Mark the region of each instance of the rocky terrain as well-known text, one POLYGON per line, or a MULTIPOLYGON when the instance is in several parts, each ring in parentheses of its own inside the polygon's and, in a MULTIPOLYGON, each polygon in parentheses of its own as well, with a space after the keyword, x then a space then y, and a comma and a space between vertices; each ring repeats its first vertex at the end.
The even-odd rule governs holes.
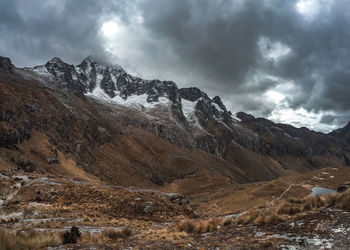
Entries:
MULTIPOLYGON (((53 249, 88 249, 92 247, 100 249, 218 249, 259 249, 263 248, 274 249, 347 249, 350 223, 350 192, 330 194, 323 197, 308 198, 312 187, 321 185, 332 188, 350 179, 350 171, 346 168, 329 168, 310 172, 306 175, 292 176, 273 181, 256 184, 253 193, 249 193, 249 188, 242 187, 247 195, 259 196, 264 202, 254 209, 242 210, 238 213, 222 215, 217 209, 217 215, 209 215, 203 210, 199 214, 192 209, 191 202, 181 194, 163 192, 155 189, 135 188, 112 185, 99 182, 92 182, 19 171, 14 174, 8 172, 0 175, 0 197, 2 201, 0 208, 0 241, 4 249, 35 249, 47 246, 58 247, 53 249), (75 243, 64 243, 63 235, 73 227, 78 228, 80 235, 75 243), (11 240, 11 234, 15 234, 16 238, 11 240), (22 238, 31 240, 23 241, 22 238)), ((241 198, 237 201, 242 208, 246 201, 241 198)))
POLYGON ((306 227, 304 232, 294 225, 302 223, 319 226, 313 220, 329 225, 328 231, 339 230, 342 219, 347 226, 347 213, 333 206, 318 207, 312 211, 313 221, 306 217, 289 217, 279 223, 262 225, 233 223, 225 226, 225 214, 235 216, 256 209, 275 209, 280 202, 290 199, 307 199, 313 187, 317 186, 335 189, 349 180, 350 134, 349 125, 327 134, 283 124, 278 124, 263 118, 256 118, 243 112, 231 113, 218 96, 211 98, 198 88, 180 88, 172 81, 146 80, 129 75, 121 66, 104 64, 91 57, 86 58, 78 65, 70 65, 55 57, 44 65, 20 69, 15 67, 8 58, 0 57, 0 183, 1 227, 11 234, 17 233, 26 238, 31 231, 61 234, 76 225, 84 235, 77 248, 95 246, 108 248, 147 247, 152 248, 245 248, 246 244, 252 248, 270 247, 276 248, 297 246, 318 248, 319 239, 326 239, 322 247, 345 247, 346 229, 341 237, 316 231, 312 236, 306 227), (182 220, 193 220, 202 225, 199 233, 179 229, 182 220), (96 240, 101 235, 103 242, 96 240))

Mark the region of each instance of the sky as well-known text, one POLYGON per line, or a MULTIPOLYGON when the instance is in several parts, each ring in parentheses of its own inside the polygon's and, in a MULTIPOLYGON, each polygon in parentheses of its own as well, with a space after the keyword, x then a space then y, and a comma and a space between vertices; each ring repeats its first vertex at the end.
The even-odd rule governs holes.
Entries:
POLYGON ((350 120, 350 17, 350 1, 346 0, 178 0, 107 0, 103 1, 85 0, 0 0, 0 55, 10 57, 13 63, 19 67, 41 65, 56 56, 71 64, 77 64, 90 54, 109 63, 121 65, 127 72, 148 79, 174 80, 179 87, 198 87, 213 97, 217 95, 221 97, 227 108, 233 112, 242 111, 258 116, 300 127, 304 126, 317 131, 327 132, 347 124, 350 120))

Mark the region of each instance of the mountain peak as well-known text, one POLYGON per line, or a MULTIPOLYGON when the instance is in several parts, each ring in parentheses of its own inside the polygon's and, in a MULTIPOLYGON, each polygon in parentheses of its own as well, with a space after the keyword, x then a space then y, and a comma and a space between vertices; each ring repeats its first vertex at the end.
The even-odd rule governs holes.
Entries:
POLYGON ((252 115, 248 114, 244 112, 237 112, 236 115, 236 117, 243 121, 250 121, 255 119, 256 118, 252 115))
POLYGON ((99 64, 100 62, 99 63, 96 61, 100 61, 96 59, 97 58, 91 55, 88 56, 82 61, 82 63, 85 62, 99 64))
POLYGON ((55 57, 53 58, 46 63, 49 64, 61 64, 59 65, 66 64, 62 61, 63 60, 58 57, 55 57))
POLYGON ((185 99, 194 102, 192 101, 196 101, 200 98, 203 97, 207 99, 209 99, 209 98, 206 93, 205 93, 198 88, 196 87, 190 87, 188 88, 183 88, 179 89, 180 96, 185 99))
POLYGON ((215 96, 212 100, 213 102, 217 104, 220 108, 226 112, 227 111, 226 108, 223 103, 220 97, 219 96, 215 96))
POLYGON ((95 57, 97 56, 90 55, 84 59, 78 66, 79 67, 80 67, 85 64, 86 65, 92 65, 90 64, 98 65, 104 67, 110 68, 118 70, 125 71, 121 66, 117 64, 113 64, 109 63, 102 59, 95 57))

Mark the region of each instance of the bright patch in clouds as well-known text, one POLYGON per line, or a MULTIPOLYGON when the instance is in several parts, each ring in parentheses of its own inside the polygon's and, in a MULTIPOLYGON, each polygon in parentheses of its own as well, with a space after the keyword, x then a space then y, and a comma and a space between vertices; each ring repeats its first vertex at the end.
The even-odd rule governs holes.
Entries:
POLYGON ((319 3, 315 0, 301 0, 296 3, 296 8, 299 13, 307 17, 311 17, 315 15, 318 11, 319 7, 319 3))
POLYGON ((286 98, 292 93, 297 93, 301 91, 300 87, 298 87, 292 82, 287 82, 282 79, 277 79, 282 83, 267 91, 263 95, 266 101, 274 104, 275 106, 271 114, 266 118, 278 123, 283 123, 290 124, 296 127, 307 127, 316 131, 329 132, 337 128, 337 125, 326 124, 320 123, 320 121, 324 115, 336 115, 332 112, 321 112, 317 113, 307 110, 303 108, 296 109, 296 110, 289 108, 286 98))
POLYGON ((277 62, 284 56, 288 55, 291 51, 291 49, 285 45, 279 42, 274 42, 270 40, 270 39, 266 37, 263 37, 259 39, 258 44, 260 51, 265 59, 270 60, 276 63, 277 62))
POLYGON ((119 30, 119 26, 117 22, 113 20, 109 21, 108 21, 102 24, 101 30, 104 37, 109 38, 110 38, 117 34, 119 30))
POLYGON ((295 85, 291 82, 287 82, 284 80, 280 78, 276 78, 275 76, 275 81, 282 82, 274 87, 275 88, 270 89, 264 93, 264 96, 268 101, 273 103, 277 105, 281 105, 281 104, 285 105, 285 99, 288 95, 289 93, 299 91, 295 85))
POLYGON ((335 0, 299 0, 295 5, 296 10, 303 16, 306 20, 311 21, 322 11, 323 12, 328 12, 331 10, 331 6, 337 1, 335 0))
POLYGON ((290 124, 296 127, 307 127, 310 129, 323 132, 330 132, 338 127, 335 125, 331 125, 319 123, 323 115, 335 115, 331 112, 323 113, 318 113, 310 112, 302 108, 295 110, 282 106, 275 109, 268 118, 278 123, 283 123, 290 124))
POLYGON ((135 21, 126 23, 116 17, 104 22, 101 26, 100 30, 100 34, 104 42, 104 46, 106 51, 112 56, 114 62, 116 62, 124 67, 128 72, 132 74, 136 74, 133 63, 130 63, 130 58, 134 59, 139 57, 144 53, 138 49, 139 40, 145 37, 142 30, 140 26, 142 24, 143 20, 142 16, 138 15, 131 19, 135 21))
POLYGON ((267 99, 277 104, 281 102, 285 97, 285 95, 281 93, 274 90, 270 90, 266 92, 265 95, 267 99))

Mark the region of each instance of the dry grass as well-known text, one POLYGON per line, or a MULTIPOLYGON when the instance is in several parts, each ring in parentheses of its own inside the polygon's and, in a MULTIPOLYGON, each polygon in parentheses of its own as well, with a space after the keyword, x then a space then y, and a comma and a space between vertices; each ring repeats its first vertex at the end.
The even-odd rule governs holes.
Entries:
POLYGON ((56 233, 46 232, 31 231, 24 233, 18 233, 15 235, 6 230, 2 229, 0 231, 0 249, 5 250, 11 250, 34 249, 39 249, 47 247, 54 247, 58 246, 62 244, 62 234, 57 232, 56 233))
POLYGON ((271 214, 266 216, 264 223, 267 224, 275 224, 280 222, 285 221, 289 219, 289 217, 287 216, 280 215, 276 213, 271 213, 271 214))
POLYGON ((102 235, 110 239, 115 240, 119 239, 120 238, 125 238, 123 239, 130 237, 132 235, 132 231, 128 228, 124 228, 123 230, 119 231, 112 229, 106 229, 101 232, 102 235))
POLYGON ((308 212, 324 208, 330 207, 339 208, 345 210, 350 211, 350 190, 340 194, 338 193, 328 195, 318 196, 313 198, 309 197, 305 199, 294 199, 280 200, 276 207, 251 211, 234 219, 230 222, 223 222, 225 226, 232 224, 230 223, 245 224, 254 224, 258 225, 269 224, 274 224, 291 219, 300 218, 306 215, 308 212))
POLYGON ((338 201, 334 201, 335 204, 336 202, 338 207, 347 211, 350 211, 350 194, 348 191, 347 194, 343 195, 338 201))
POLYGON ((259 215, 263 215, 263 214, 259 212, 261 211, 252 211, 248 213, 246 213, 236 218, 237 225, 238 224, 248 224, 254 221, 255 221, 255 220, 259 215))
POLYGON ((294 215, 300 213, 302 211, 300 207, 301 206, 297 206, 289 203, 286 203, 284 204, 280 207, 278 208, 277 213, 279 214, 294 215))
POLYGON ((350 211, 350 190, 347 191, 342 193, 329 194, 331 195, 318 196, 313 198, 309 198, 305 199, 302 205, 303 207, 303 211, 313 210, 326 207, 330 207, 339 208, 348 211, 350 211))
POLYGON ((220 225, 220 220, 216 219, 202 220, 196 220, 186 219, 176 223, 175 228, 176 231, 181 232, 192 233, 197 234, 209 232, 212 232, 217 231, 220 225))
POLYGON ((245 214, 237 218, 236 219, 236 223, 239 224, 245 224, 243 225, 250 224, 260 225, 269 224, 274 224, 289 219, 289 216, 278 214, 276 210, 256 210, 245 214))
POLYGON ((84 243, 88 245, 99 244, 106 244, 112 246, 118 243, 118 241, 126 239, 132 235, 132 231, 128 228, 125 228, 121 231, 120 231, 112 229, 106 229, 99 233, 94 234, 90 234, 89 232, 84 232, 78 241, 84 243))

